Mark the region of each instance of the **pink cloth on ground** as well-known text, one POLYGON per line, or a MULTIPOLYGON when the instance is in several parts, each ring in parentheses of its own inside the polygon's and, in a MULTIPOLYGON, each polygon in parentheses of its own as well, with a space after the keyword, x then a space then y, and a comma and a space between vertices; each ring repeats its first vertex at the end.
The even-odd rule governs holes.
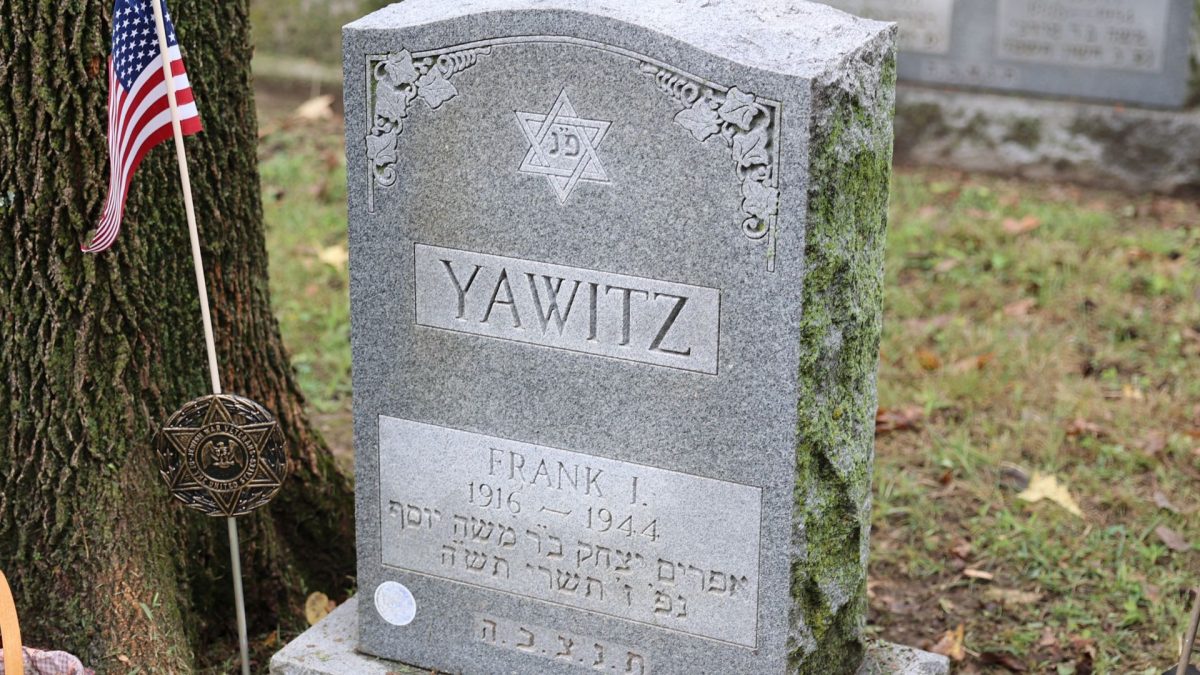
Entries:
MULTIPOLYGON (((24 658, 26 675, 94 675, 94 671, 84 667, 78 658, 65 652, 57 651, 44 651, 25 647, 22 651, 24 658)), ((6 674, 3 662, 3 649, 0 649, 0 675, 6 674)))

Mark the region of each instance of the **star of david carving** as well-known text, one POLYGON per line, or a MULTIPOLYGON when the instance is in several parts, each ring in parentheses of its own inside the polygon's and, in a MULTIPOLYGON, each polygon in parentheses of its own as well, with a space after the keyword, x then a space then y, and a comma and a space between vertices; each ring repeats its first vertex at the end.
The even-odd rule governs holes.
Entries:
POLYGON ((189 506, 214 516, 231 516, 244 514, 267 503, 279 490, 287 473, 287 464, 278 423, 262 408, 248 399, 230 395, 212 395, 191 402, 173 416, 161 431, 158 444, 160 471, 172 495, 189 506))
POLYGON ((609 183, 610 179, 597 152, 612 123, 607 121, 580 118, 572 105, 564 88, 547 114, 516 111, 516 116, 530 147, 519 169, 521 173, 544 176, 558 198, 560 205, 565 204, 580 182, 609 183))

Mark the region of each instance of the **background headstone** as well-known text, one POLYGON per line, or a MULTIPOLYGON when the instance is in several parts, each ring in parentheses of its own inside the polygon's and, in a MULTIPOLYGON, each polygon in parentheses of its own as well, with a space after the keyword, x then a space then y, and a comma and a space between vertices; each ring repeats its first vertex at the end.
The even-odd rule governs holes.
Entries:
POLYGON ((853 672, 862 660, 875 390, 894 87, 893 26, 790 0, 742 3, 551 0, 408 0, 348 25, 344 32, 359 563, 359 642, 367 653, 449 671, 668 673, 723 672, 853 672))
POLYGON ((1154 107, 1181 107, 1187 99, 1191 75, 1193 0, 820 0, 851 13, 900 22, 900 78, 909 81, 1131 103, 1154 107))

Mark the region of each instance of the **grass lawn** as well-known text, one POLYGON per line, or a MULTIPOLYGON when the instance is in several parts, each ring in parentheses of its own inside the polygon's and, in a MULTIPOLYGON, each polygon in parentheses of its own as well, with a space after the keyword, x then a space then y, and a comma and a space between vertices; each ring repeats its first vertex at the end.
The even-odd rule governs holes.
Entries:
MULTIPOLYGON (((955 652, 959 625, 963 636, 957 672, 1160 673, 1176 658, 1189 586, 1200 584, 1200 561, 1192 543, 1200 540, 1200 208, 1190 202, 926 170, 902 169, 894 179, 888 249, 872 550, 870 631, 892 641, 955 652), (1060 487, 1059 501, 1018 499, 1024 487, 1060 487)), ((350 461, 350 370, 345 242, 345 173, 339 120, 300 123, 270 116, 263 123, 261 167, 275 309, 314 417, 340 458, 350 461)))

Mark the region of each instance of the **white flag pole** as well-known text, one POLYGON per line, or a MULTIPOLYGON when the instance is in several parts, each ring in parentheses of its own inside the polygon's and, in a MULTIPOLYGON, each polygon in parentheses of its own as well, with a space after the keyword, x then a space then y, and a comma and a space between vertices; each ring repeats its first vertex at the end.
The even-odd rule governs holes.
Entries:
MULTIPOLYGON (((216 350, 205 280, 203 263, 193 201, 183 136, 177 102, 175 85, 161 0, 151 0, 171 117, 174 140, 182 187, 203 326, 211 384, 213 395, 222 393, 216 350)), ((233 578, 241 663, 242 675, 250 675, 247 631, 236 518, 228 517, 227 522, 233 578)))

